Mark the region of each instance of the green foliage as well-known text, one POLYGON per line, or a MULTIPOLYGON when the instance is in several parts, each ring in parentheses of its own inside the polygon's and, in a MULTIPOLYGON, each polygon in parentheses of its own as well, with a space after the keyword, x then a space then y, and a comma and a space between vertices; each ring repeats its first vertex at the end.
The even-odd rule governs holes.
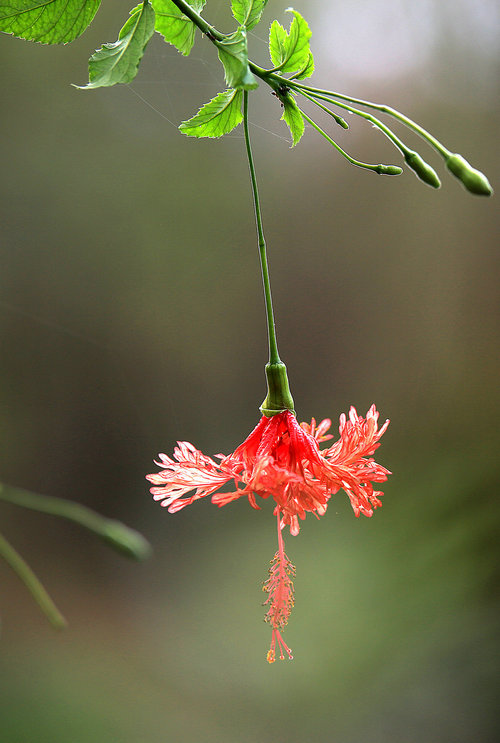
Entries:
POLYGON ((268 0, 232 0, 232 14, 237 21, 248 30, 250 30, 258 24, 268 0))
POLYGON ((310 51, 308 60, 305 66, 297 74, 293 75, 293 79, 299 80, 308 78, 312 75, 315 69, 314 59, 312 53, 310 51))
MULTIPOLYGON (((293 147, 299 142, 304 132, 304 120, 308 122, 338 150, 352 164, 386 175, 398 175, 400 167, 364 163, 351 157, 324 132, 306 112, 299 109, 293 96, 300 94, 331 116, 343 129, 348 129, 347 122, 331 108, 339 107, 370 121, 386 135, 405 157, 406 163, 422 181, 435 188, 440 188, 440 180, 433 168, 417 153, 409 149, 390 128, 371 115, 357 109, 358 105, 382 111, 417 133, 443 157, 449 171, 457 177, 469 191, 475 194, 489 196, 493 191, 486 177, 467 162, 461 155, 453 154, 420 125, 390 107, 310 87, 300 82, 313 74, 315 65, 310 46, 311 30, 302 15, 291 7, 286 10, 293 16, 288 31, 276 19, 272 22, 269 34, 269 52, 274 68, 265 70, 248 59, 247 32, 259 23, 269 0, 230 0, 232 15, 239 25, 233 33, 223 34, 200 16, 207 0, 144 0, 130 11, 130 17, 120 31, 116 42, 103 44, 89 59, 89 83, 81 88, 89 89, 131 82, 136 75, 147 45, 155 30, 185 56, 190 54, 197 29, 217 47, 219 59, 223 66, 227 89, 202 107, 198 113, 179 127, 184 134, 197 137, 219 137, 230 131, 241 122, 242 93, 258 88, 258 79, 267 83, 278 96, 284 108, 282 118, 290 129, 293 147)), ((89 26, 102 0, 0 0, 0 30, 22 38, 48 44, 67 43, 78 37, 89 26)))
POLYGON ((64 44, 72 41, 82 34, 92 21, 100 5, 100 0, 11 0, 7 2, 3 1, 0 5, 0 30, 23 39, 48 44, 64 44))
POLYGON ((294 16, 288 33, 278 21, 273 21, 270 29, 269 44, 270 56, 276 71, 294 73, 298 72, 302 76, 306 77, 312 74, 314 67, 309 41, 312 34, 306 21, 296 10, 288 9, 294 16), (310 70, 309 74, 305 74, 306 70, 310 70))
POLYGON ((257 88, 258 84, 256 79, 249 69, 246 32, 244 27, 239 27, 236 32, 227 37, 222 41, 217 41, 218 55, 220 60, 224 68, 226 84, 230 87, 246 90, 251 90, 257 88))
MULTIPOLYGON (((189 55, 194 43, 196 26, 187 16, 183 14, 171 0, 152 0, 152 4, 156 15, 156 21, 155 30, 161 34, 167 42, 173 45, 185 56, 189 55)), ((189 5, 198 13, 202 10, 205 4, 205 0, 191 0, 189 5)))
POLYGON ((298 144, 304 132, 305 127, 303 117, 293 97, 288 94, 285 98, 281 99, 284 109, 281 119, 285 121, 289 128, 292 136, 292 147, 298 144))
POLYGON ((243 92, 235 89, 228 89, 214 97, 211 101, 204 105, 194 117, 181 123, 179 127, 180 131, 188 136, 217 138, 233 130, 243 119, 241 108, 243 92))
POLYGON ((283 26, 275 19, 271 24, 269 36, 269 50, 271 59, 276 68, 286 56, 286 51, 285 46, 287 38, 287 33, 283 26))
POLYGON ((147 0, 142 4, 137 6, 130 11, 130 17, 120 31, 118 41, 104 45, 92 55, 89 61, 89 83, 85 86, 75 86, 85 89, 131 82, 137 74, 138 68, 147 44, 154 33, 155 21, 154 11, 147 0))

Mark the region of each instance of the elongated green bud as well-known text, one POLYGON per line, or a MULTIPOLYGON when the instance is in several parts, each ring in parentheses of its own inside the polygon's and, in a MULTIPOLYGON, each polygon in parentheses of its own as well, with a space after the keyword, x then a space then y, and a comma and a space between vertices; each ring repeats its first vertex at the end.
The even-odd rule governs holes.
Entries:
POLYGON ((381 175, 400 175, 403 171, 402 167, 397 166, 380 164, 376 166, 375 171, 376 172, 381 175))
POLYGON ((436 189, 440 188, 441 184, 440 180, 437 174, 431 166, 423 160, 423 158, 415 151, 408 150, 405 154, 405 160, 407 164, 423 182, 436 189))
POLYGON ((349 125, 345 119, 337 114, 331 111, 329 111, 329 112, 335 120, 338 125, 347 130, 349 129, 349 125))
POLYGON ((265 368, 267 380, 268 393, 260 408, 263 415, 270 417, 285 410, 289 410, 294 414, 294 402, 290 391, 285 363, 280 362, 278 363, 268 363, 265 368))
POLYGON ((453 154, 446 159, 446 166, 463 184, 468 191, 477 195, 483 195, 488 196, 492 195, 493 190, 488 180, 484 174, 471 166, 465 158, 458 154, 453 154))

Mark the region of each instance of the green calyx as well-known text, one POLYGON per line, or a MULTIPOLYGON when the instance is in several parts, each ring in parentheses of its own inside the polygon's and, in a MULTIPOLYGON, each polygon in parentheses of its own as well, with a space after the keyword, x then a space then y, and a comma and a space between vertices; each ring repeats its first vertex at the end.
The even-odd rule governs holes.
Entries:
POLYGON ((267 380, 268 393, 260 408, 263 415, 267 417, 271 417, 286 410, 290 410, 295 416, 294 403, 290 390, 287 374, 286 366, 282 361, 275 363, 268 363, 265 368, 267 380))

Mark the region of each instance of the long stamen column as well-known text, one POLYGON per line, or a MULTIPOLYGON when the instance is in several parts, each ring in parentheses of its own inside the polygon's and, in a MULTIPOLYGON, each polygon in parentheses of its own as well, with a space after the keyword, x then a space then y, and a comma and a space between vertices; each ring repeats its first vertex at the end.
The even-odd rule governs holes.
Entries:
POLYGON ((269 576, 263 585, 263 591, 269 594, 264 604, 270 606, 264 619, 272 628, 272 636, 270 648, 267 654, 267 659, 270 664, 276 660, 276 646, 278 646, 281 660, 285 659, 285 652, 289 659, 293 659, 292 652, 283 639, 280 631, 287 625, 290 614, 294 604, 294 588, 293 579, 295 575, 295 568, 284 551, 284 544, 281 525, 281 513, 276 507, 277 517, 278 541, 278 550, 270 564, 269 576))

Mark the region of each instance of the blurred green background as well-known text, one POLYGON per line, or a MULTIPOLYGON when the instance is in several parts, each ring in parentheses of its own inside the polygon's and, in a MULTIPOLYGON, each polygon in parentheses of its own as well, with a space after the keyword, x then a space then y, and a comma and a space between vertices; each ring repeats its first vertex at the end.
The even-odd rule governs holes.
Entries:
MULTIPOLYGON (((132 85, 87 92, 69 86, 86 82, 88 55, 105 41, 114 41, 131 3, 116 0, 103 6, 88 32, 68 47, 45 47, 1 36, 1 317, 2 481, 83 503, 142 531, 154 545, 154 558, 140 565, 128 562, 73 525, 0 503, 2 530, 42 577, 70 624, 65 634, 54 633, 8 567, 0 564, 2 632, 0 638, 0 740, 4 743, 158 743, 168 741, 239 743, 495 741, 498 619, 499 346, 498 203, 469 195, 431 152, 428 158, 442 176, 443 188, 436 193, 407 172, 396 180, 353 169, 309 128, 300 146, 291 151, 278 103, 263 86, 251 98, 252 132, 268 241, 280 343, 300 419, 336 417, 353 403, 363 415, 372 402, 392 421, 376 459, 395 472, 385 488, 384 507, 371 519, 356 519, 340 493, 320 522, 309 516, 298 538, 287 538, 287 552, 297 566, 296 605, 285 638, 294 651, 294 662, 266 664, 270 630, 263 622, 261 586, 276 545, 271 503, 258 513, 241 501, 220 510, 203 501, 172 517, 151 500, 144 477, 158 451, 170 452, 177 438, 190 441, 207 453, 230 452, 255 425, 265 390, 266 335, 254 225, 241 127, 221 141, 194 141, 180 135, 175 127, 223 87, 211 43, 201 37, 187 60, 156 36, 132 85)), ((317 65, 314 84, 393 105, 410 115, 487 174, 498 191, 498 94, 500 8, 493 0, 302 1, 296 6, 310 22, 317 65)), ((398 163, 398 155, 376 130, 354 120, 349 133, 334 129, 340 144, 360 159, 398 163)), ((265 38, 269 22, 287 7, 287 2, 269 2, 262 24, 250 38, 251 57, 267 65, 265 38)), ((222 30, 231 29, 226 1, 210 0, 204 15, 222 30)))

